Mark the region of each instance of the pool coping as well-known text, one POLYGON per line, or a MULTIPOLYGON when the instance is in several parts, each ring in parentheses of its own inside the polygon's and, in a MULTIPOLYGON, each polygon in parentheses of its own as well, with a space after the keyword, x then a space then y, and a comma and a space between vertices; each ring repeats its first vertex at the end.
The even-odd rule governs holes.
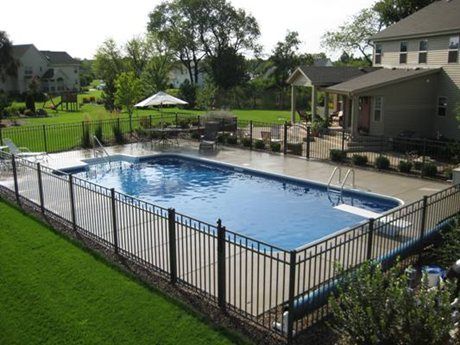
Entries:
MULTIPOLYGON (((202 157, 197 157, 192 155, 174 152, 160 152, 155 154, 141 155, 117 154, 109 155, 109 157, 118 161, 124 161, 130 163, 139 163, 151 159, 161 157, 176 157, 210 164, 230 168, 238 172, 248 172, 259 176, 263 176, 279 180, 280 179, 302 184, 308 183, 325 189, 329 186, 325 183, 309 179, 291 176, 243 166, 226 162, 218 161, 202 157)), ((266 244, 283 250, 287 252, 294 250, 299 251, 325 241, 340 234, 364 224, 370 220, 365 219, 357 223, 343 228, 315 240, 301 245, 292 249, 286 249, 282 246, 266 243, 266 244)), ((392 208, 379 215, 384 216, 398 208, 404 206, 405 202, 401 199, 395 197, 373 192, 346 187, 344 186, 343 191, 353 194, 364 195, 370 197, 375 197, 391 201, 397 202, 398 206, 392 208)), ((61 169, 52 169, 60 173, 71 174, 74 172, 84 170, 91 165, 107 162, 106 158, 102 157, 81 159, 82 164, 79 164, 61 169)), ((242 234, 249 239, 263 243, 264 241, 242 234)), ((234 233, 239 233, 237 229, 234 233)))

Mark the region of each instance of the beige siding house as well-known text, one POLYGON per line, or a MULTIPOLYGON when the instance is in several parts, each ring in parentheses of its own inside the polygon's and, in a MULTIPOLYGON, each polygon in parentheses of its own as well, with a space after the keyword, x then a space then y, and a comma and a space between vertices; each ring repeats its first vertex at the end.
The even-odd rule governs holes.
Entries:
MULTIPOLYGON (((390 136, 403 135, 436 138, 442 137, 460 139, 460 124, 456 118, 460 109, 460 68, 459 49, 460 27, 460 0, 439 0, 380 32, 370 39, 374 42, 373 62, 374 70, 364 74, 355 76, 336 84, 318 89, 327 95, 332 94, 342 99, 340 109, 344 115, 344 126, 350 128, 353 136, 377 135, 390 136)), ((293 86, 297 85, 310 86, 300 81, 301 68, 293 74, 289 81, 293 86)))

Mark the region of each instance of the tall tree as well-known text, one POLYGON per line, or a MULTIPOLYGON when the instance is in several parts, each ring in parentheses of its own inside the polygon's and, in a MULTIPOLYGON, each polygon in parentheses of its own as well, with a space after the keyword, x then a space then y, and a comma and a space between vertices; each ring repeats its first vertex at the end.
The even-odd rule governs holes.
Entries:
POLYGON ((301 43, 298 32, 294 31, 288 31, 283 41, 278 42, 273 50, 270 60, 272 61, 275 68, 273 74, 275 79, 275 83, 280 87, 286 86, 286 81, 289 76, 300 64, 299 47, 301 43))
POLYGON ((148 40, 140 37, 135 37, 128 41, 125 46, 126 59, 128 64, 128 68, 134 72, 140 78, 142 72, 145 68, 151 56, 150 44, 149 44, 148 40))
POLYGON ((243 83, 249 79, 247 74, 245 58, 234 49, 236 48, 228 47, 221 47, 219 51, 209 58, 209 73, 215 85, 221 89, 228 90, 243 83))
POLYGON ((377 12, 371 9, 363 9, 344 24, 340 26, 337 31, 327 32, 323 37, 323 43, 332 50, 337 51, 344 51, 351 54, 358 50, 369 63, 372 63, 370 56, 372 45, 369 41, 369 38, 381 30, 382 26, 382 23, 377 12))
POLYGON ((232 49, 238 54, 248 51, 258 52, 257 40, 260 35, 259 28, 256 19, 241 9, 236 9, 226 0, 172 0, 171 2, 163 3, 156 7, 150 15, 150 20, 148 26, 148 31, 157 33, 162 40, 174 51, 176 56, 187 69, 192 83, 198 83, 201 61, 206 57, 213 58, 228 48, 232 49))
POLYGON ((6 76, 12 76, 16 75, 17 71, 18 62, 13 56, 12 47, 12 43, 9 39, 7 33, 4 31, 0 31, 0 80, 5 81, 6 76))
POLYGON ((122 57, 121 50, 113 39, 108 39, 99 47, 96 53, 94 63, 94 69, 97 77, 104 80, 105 86, 102 97, 104 101, 105 108, 111 111, 115 109, 115 98, 116 86, 115 81, 118 75, 125 70, 125 64, 122 57))
POLYGON ((386 26, 388 26, 395 23, 428 5, 436 0, 380 0, 375 3, 373 8, 378 14, 382 22, 386 26))
POLYGON ((132 117, 134 106, 141 96, 142 92, 142 86, 140 81, 133 72, 123 72, 117 77, 115 82, 116 84, 115 103, 119 106, 125 107, 128 113, 129 117, 130 128, 130 132, 132 132, 132 117))

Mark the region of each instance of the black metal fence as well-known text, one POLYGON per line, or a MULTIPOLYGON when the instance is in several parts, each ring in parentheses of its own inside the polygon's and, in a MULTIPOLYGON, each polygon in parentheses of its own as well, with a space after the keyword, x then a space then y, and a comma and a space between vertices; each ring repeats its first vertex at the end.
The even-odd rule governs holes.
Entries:
POLYGON ((45 215, 51 215, 70 225, 75 232, 83 234, 110 250, 160 275, 174 284, 207 298, 209 302, 272 333, 291 341, 295 335, 328 314, 327 298, 340 281, 336 263, 348 271, 367 260, 372 259, 388 264, 398 256, 404 257, 419 252, 425 243, 429 242, 443 224, 460 212, 460 186, 453 186, 423 199, 401 207, 384 215, 296 250, 288 251, 229 230, 219 221, 212 224, 143 201, 87 181, 5 153, 0 153, 0 181, 14 193, 18 204, 26 200, 37 205, 45 215))

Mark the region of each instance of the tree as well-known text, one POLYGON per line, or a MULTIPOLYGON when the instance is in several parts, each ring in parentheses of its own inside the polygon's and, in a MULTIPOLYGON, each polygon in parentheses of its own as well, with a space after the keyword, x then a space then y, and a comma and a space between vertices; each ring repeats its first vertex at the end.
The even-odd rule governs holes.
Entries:
POLYGON ((79 60, 80 64, 80 84, 82 87, 89 86, 92 81, 96 78, 96 76, 93 69, 93 62, 92 60, 82 59, 84 60, 79 60))
POLYGON ((380 0, 375 3, 373 8, 378 14, 382 22, 386 27, 393 24, 408 16, 426 6, 434 2, 436 0, 380 0))
POLYGON ((359 58, 355 58, 353 54, 348 54, 348 53, 344 51, 340 57, 339 60, 334 62, 334 66, 342 66, 363 67, 367 67, 371 66, 371 63, 363 57, 359 58))
POLYGON ((179 95, 180 98, 188 102, 187 108, 194 108, 196 103, 196 98, 197 88, 196 86, 191 84, 189 80, 186 79, 180 86, 180 90, 179 95))
POLYGON ((122 72, 116 79, 115 85, 116 85, 115 101, 118 106, 125 107, 127 111, 129 116, 130 128, 130 132, 132 132, 132 117, 134 106, 141 96, 142 94, 142 86, 140 81, 133 72, 122 72))
POLYGON ((6 76, 12 76, 16 75, 17 71, 18 61, 13 57, 12 50, 12 43, 9 39, 5 31, 0 31, 0 80, 5 81, 6 76))
POLYGON ((94 63, 94 69, 97 77, 105 81, 105 88, 102 97, 104 101, 104 105, 106 109, 112 111, 115 107, 115 98, 116 88, 115 81, 118 75, 125 70, 125 66, 121 52, 116 43, 113 39, 108 39, 99 47, 96 53, 94 63))
POLYGON ((291 73, 299 66, 300 62, 300 58, 298 53, 299 49, 300 41, 298 32, 294 31, 289 31, 286 35, 284 40, 277 43, 270 58, 274 65, 275 69, 273 74, 277 85, 282 88, 286 86, 286 81, 291 73))
POLYGON ((378 15, 373 9, 363 9, 344 24, 340 26, 337 31, 327 32, 322 39, 324 45, 325 45, 334 51, 343 51, 349 54, 359 51, 366 60, 370 63, 373 63, 369 55, 369 50, 373 45, 369 42, 369 38, 381 30, 382 24, 378 15))
POLYGON ((222 47, 221 50, 211 57, 209 59, 209 73, 215 85, 225 91, 237 86, 248 80, 248 77, 246 71, 246 65, 244 57, 231 47, 222 47))
POLYGON ((148 41, 142 38, 133 38, 126 43, 125 47, 126 57, 128 64, 128 68, 132 71, 139 77, 140 77, 146 66, 148 62, 151 57, 150 46, 148 41))
POLYGON ((235 9, 227 0, 174 0, 170 2, 158 5, 150 15, 148 27, 149 32, 155 32, 164 43, 169 46, 176 56, 187 69, 192 84, 197 84, 200 71, 200 63, 205 57, 214 58, 227 49, 232 49, 237 55, 247 51, 258 52, 257 38, 261 35, 256 19, 241 9, 235 9))

